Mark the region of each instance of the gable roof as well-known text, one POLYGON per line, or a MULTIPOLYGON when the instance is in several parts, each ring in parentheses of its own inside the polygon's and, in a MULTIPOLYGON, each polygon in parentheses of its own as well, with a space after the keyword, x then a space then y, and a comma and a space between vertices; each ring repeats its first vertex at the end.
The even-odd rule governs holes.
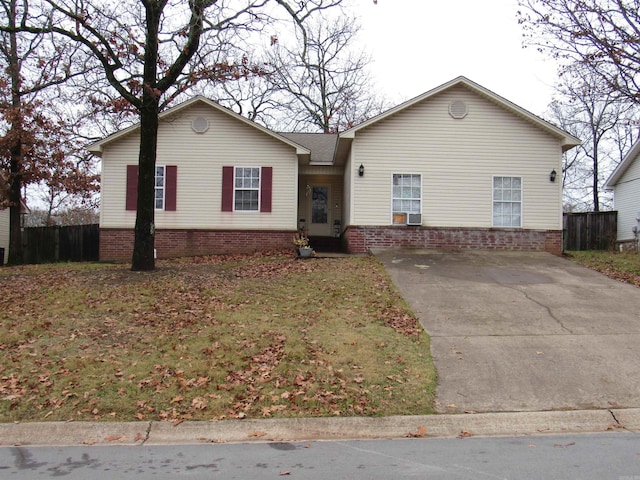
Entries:
MULTIPOLYGON (((240 115, 203 96, 199 95, 166 110, 160 113, 159 118, 160 121, 165 118, 198 103, 202 103, 211 107, 240 121, 294 148, 297 155, 311 155, 309 149, 283 136, 240 115)), ((116 132, 102 139, 91 144, 87 147, 90 152, 100 155, 103 151, 103 147, 139 129, 141 124, 138 123, 122 130, 116 132)))
POLYGON ((307 148, 311 151, 310 162, 311 165, 331 165, 333 164, 336 147, 338 140, 338 134, 318 133, 282 133, 280 134, 294 142, 307 148))
POLYGON ((613 188, 621 178, 634 161, 640 154, 640 140, 637 140, 630 150, 612 173, 606 182, 605 181, 604 188, 607 190, 612 190, 613 188))
POLYGON ((363 129, 373 124, 384 120, 397 113, 453 87, 462 86, 488 99, 539 127, 561 140, 563 151, 566 151, 582 143, 578 138, 511 102, 463 76, 460 76, 454 79, 386 111, 379 115, 371 118, 356 126, 341 133, 339 139, 353 139, 358 131, 363 129))

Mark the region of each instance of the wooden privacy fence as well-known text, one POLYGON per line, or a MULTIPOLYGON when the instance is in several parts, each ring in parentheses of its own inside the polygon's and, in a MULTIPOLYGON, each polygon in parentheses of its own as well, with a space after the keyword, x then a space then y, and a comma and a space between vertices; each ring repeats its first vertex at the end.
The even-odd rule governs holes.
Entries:
POLYGON ((38 227, 24 228, 23 236, 24 262, 30 264, 56 262, 79 261, 97 261, 99 257, 99 224, 90 225, 38 227))
POLYGON ((579 250, 606 250, 613 249, 615 245, 617 234, 617 211, 604 212, 564 213, 564 250, 574 251, 579 250))

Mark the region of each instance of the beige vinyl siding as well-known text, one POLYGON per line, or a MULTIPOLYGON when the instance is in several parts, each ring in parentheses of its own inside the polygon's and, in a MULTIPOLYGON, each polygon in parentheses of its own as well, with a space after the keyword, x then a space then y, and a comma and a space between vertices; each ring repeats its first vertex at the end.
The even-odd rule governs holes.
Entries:
POLYGON ((617 227, 617 237, 618 241, 635 239, 631 229, 637 224, 636 217, 640 211, 640 156, 635 158, 622 176, 618 181, 614 189, 614 196, 615 208, 618 212, 617 227))
POLYGON ((351 173, 362 163, 365 168, 364 178, 354 177, 351 223, 357 225, 391 225, 391 183, 393 173, 422 174, 422 205, 423 225, 450 227, 492 227, 492 184, 494 176, 523 177, 522 227, 532 229, 561 229, 561 182, 550 183, 549 174, 554 167, 560 173, 561 157, 560 140, 531 123, 485 98, 462 87, 455 87, 404 110, 357 133, 353 143, 351 173), (463 100, 469 109, 465 119, 453 119, 447 111, 452 100, 463 100))
MULTIPOLYGON (((343 227, 353 224, 352 220, 353 204, 352 206, 353 198, 353 194, 352 196, 353 188, 354 174, 352 166, 352 157, 351 152, 348 155, 345 166, 344 175, 344 197, 343 204, 344 202, 343 215, 343 227)), ((356 178, 357 174, 355 174, 356 178)))
MULTIPOLYGON (((296 218, 298 161, 295 149, 254 128, 215 109, 201 104, 197 104, 164 119, 159 127, 157 165, 177 165, 177 211, 156 211, 156 228, 220 229, 296 229, 296 218), (262 167, 273 166, 272 213, 248 212, 221 212, 222 166, 262 167), (209 120, 209 128, 204 134, 197 134, 191 128, 191 120, 199 115, 209 120)), ((135 222, 135 211, 125 211, 126 185, 126 165, 138 163, 138 133, 134 133, 105 146, 103 155, 101 228, 133 227, 135 222)))
POLYGON ((10 212, 9 207, 5 209, 0 209, 0 248, 4 248, 4 264, 8 261, 9 240, 10 240, 9 234, 10 230, 10 212))
POLYGON ((314 165, 309 166, 299 167, 299 175, 336 175, 343 176, 343 168, 338 166, 330 166, 314 165))

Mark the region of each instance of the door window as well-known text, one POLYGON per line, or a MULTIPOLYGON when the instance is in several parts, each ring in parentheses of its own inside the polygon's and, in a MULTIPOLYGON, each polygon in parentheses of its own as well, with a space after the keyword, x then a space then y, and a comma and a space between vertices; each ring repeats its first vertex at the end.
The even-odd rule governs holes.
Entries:
POLYGON ((328 221, 328 195, 329 191, 328 187, 314 187, 312 189, 312 223, 317 224, 326 224, 328 221))

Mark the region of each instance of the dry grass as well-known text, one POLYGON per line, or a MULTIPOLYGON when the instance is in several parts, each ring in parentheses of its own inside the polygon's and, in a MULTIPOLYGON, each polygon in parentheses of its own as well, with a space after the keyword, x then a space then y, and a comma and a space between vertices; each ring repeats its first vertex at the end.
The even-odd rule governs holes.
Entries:
POLYGON ((354 258, 297 260, 286 254, 213 257, 160 262, 155 273, 133 273, 125 265, 67 264, 2 268, 0 274, 0 421, 85 420, 167 420, 280 417, 302 416, 422 414, 431 413, 436 377, 429 353, 429 340, 390 283, 381 265, 374 258, 354 258))
POLYGON ((602 273, 614 279, 635 285, 640 287, 640 254, 637 252, 626 252, 620 253, 612 251, 578 251, 574 252, 569 252, 568 256, 575 262, 593 269, 602 273))

